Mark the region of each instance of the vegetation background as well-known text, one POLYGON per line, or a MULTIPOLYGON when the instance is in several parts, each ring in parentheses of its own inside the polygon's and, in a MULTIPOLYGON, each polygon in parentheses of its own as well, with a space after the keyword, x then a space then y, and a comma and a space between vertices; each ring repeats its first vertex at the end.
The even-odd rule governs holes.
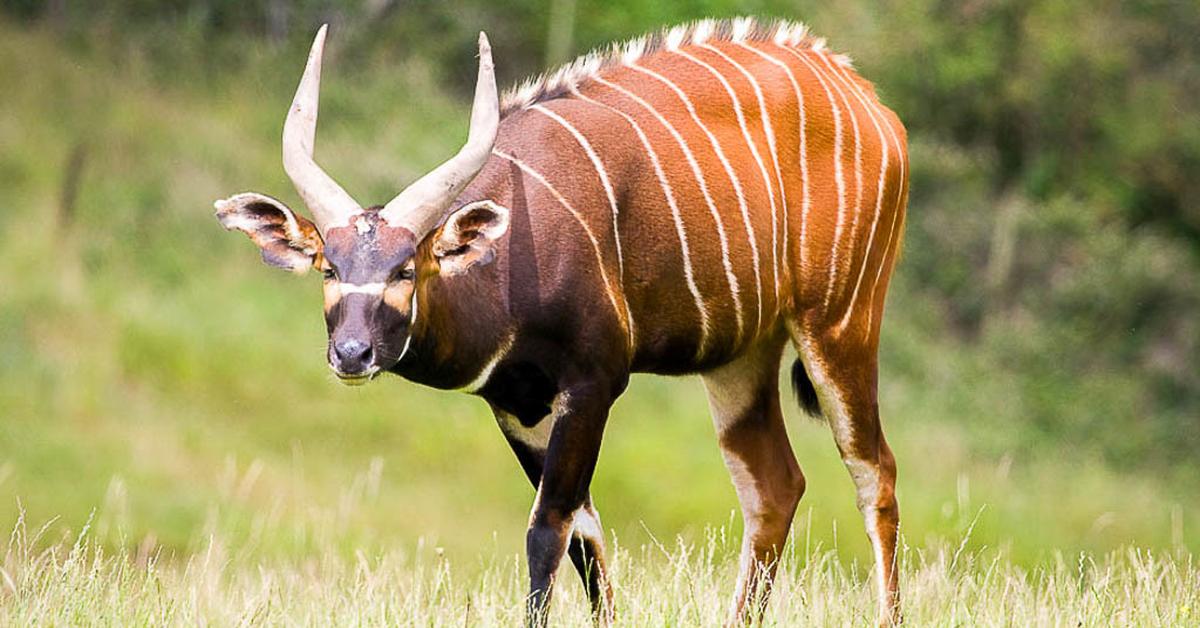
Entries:
MULTIPOLYGON (((903 535, 913 547, 963 543, 972 551, 995 549, 1020 568, 1132 546, 1188 556, 1200 549, 1200 121, 1200 6, 1192 0, 844 0, 691 0, 666 4, 628 0, 302 0, 4 0, 0 5, 0 457, 0 528, 45 528, 15 546, 54 547, 86 529, 91 543, 119 555, 181 562, 220 545, 248 561, 299 561, 432 547, 461 573, 472 574, 519 552, 532 493, 480 400, 391 380, 360 389, 343 388, 326 372, 319 290, 313 277, 295 278, 267 268, 244 238, 225 233, 212 218, 211 201, 245 189, 271 193, 301 207, 281 169, 278 134, 312 34, 323 21, 332 27, 322 98, 320 161, 359 198, 379 202, 453 151, 465 135, 476 31, 489 31, 502 84, 511 83, 599 45, 690 19, 748 14, 802 20, 852 58, 909 128, 913 179, 905 251, 890 298, 882 348, 881 414, 899 461, 903 535)), ((614 411, 593 489, 607 528, 628 548, 676 538, 702 545, 712 529, 737 538, 736 503, 715 443, 699 380, 637 377, 614 411)), ((870 563, 851 487, 826 428, 789 408, 789 431, 810 486, 797 523, 801 543, 834 549, 832 561, 870 563)), ((22 562, 9 544, 8 571, 22 562)))

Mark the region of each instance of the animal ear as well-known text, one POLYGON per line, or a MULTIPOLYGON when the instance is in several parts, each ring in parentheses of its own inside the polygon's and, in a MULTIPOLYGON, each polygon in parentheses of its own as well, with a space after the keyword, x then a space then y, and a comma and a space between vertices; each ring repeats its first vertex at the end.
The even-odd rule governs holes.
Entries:
POLYGON ((302 274, 312 267, 323 250, 323 241, 314 224, 305 218, 295 213, 280 201, 265 195, 254 193, 242 193, 214 203, 217 219, 228 230, 242 231, 260 248, 262 257, 266 264, 302 274))
POLYGON ((488 263, 494 258, 496 242, 505 234, 509 226, 509 209, 489 201, 479 201, 465 205, 450 215, 438 233, 433 244, 433 253, 438 259, 442 274, 450 275, 461 274, 474 265, 488 263))

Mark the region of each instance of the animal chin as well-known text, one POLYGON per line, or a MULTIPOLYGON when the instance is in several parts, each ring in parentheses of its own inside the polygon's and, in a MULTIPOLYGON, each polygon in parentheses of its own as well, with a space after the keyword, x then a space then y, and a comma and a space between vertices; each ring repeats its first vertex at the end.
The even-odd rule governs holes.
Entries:
POLYGON ((374 379, 382 370, 377 366, 374 366, 367 370, 361 373, 345 373, 341 372, 331 365, 330 367, 341 383, 348 386, 360 386, 365 384, 374 379))

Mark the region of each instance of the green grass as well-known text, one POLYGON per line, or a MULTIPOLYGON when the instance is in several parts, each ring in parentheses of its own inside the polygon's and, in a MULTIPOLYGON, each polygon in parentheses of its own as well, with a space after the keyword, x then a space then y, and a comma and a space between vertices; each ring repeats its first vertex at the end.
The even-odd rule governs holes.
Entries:
MULTIPOLYGON (((521 587, 517 560, 532 493, 480 400, 386 379, 364 389, 341 388, 326 371, 319 291, 314 277, 295 278, 263 266, 249 242, 219 229, 210 201, 249 188, 296 201, 278 163, 278 131, 297 69, 291 51, 250 49, 237 69, 216 77, 188 68, 166 77, 118 43, 97 44, 84 53, 0 23, 0 471, 0 526, 49 522, 41 537, 21 536, 5 557, 0 612, 11 623, 40 620, 68 623, 94 610, 115 623, 269 620, 402 620, 457 624, 468 611, 483 624, 513 619, 521 587), (88 154, 76 213, 68 220, 57 213, 63 163, 80 142, 88 154), (80 551, 70 548, 90 519, 80 551)), ((1012 608, 1036 624, 1071 615, 1088 624, 1126 615, 1134 623, 1186 622, 1198 585, 1189 553, 1200 547, 1194 474, 1111 469, 1085 447, 1059 441, 1025 449, 991 446, 1011 426, 1003 378, 937 335, 931 313, 900 293, 893 298, 884 345, 881 409, 900 467, 899 493, 905 538, 915 547, 904 558, 911 620, 1002 624, 1012 608), (967 537, 959 564, 947 557, 967 537)), ((607 528, 627 547, 615 569, 626 619, 674 624, 715 621, 731 589, 736 505, 697 380, 636 377, 611 418, 593 491, 607 528), (651 539, 678 539, 666 558, 651 539)), ((358 196, 378 200, 451 150, 465 132, 465 112, 418 63, 397 69, 368 66, 327 73, 319 150, 321 162, 358 196)), ((800 418, 789 402, 789 430, 810 485, 796 523, 804 542, 789 560, 773 616, 779 624, 860 621, 872 608, 861 567, 870 557, 849 482, 825 425, 800 418)), ((576 593, 559 596, 562 615, 582 617, 582 603, 576 593)))

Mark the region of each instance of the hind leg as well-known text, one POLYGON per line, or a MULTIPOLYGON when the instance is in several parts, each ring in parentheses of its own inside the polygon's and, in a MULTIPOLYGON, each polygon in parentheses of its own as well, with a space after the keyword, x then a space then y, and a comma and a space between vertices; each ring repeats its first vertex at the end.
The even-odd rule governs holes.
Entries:
POLYGON ((838 449, 856 487, 857 505, 864 518, 867 534, 873 547, 875 562, 874 571, 878 593, 880 625, 891 625, 900 622, 899 596, 896 551, 899 522, 898 504, 895 493, 896 471, 895 460, 882 432, 877 401, 877 362, 876 347, 872 342, 823 341, 797 333, 797 347, 806 370, 815 388, 821 408, 830 423, 838 449))
POLYGON ((760 618, 768 598, 772 580, 798 503, 804 491, 805 481, 791 449, 779 404, 778 373, 782 342, 773 342, 703 376, 724 461, 731 475, 742 510, 744 529, 738 584, 734 600, 733 615, 735 621, 754 621, 760 618))

